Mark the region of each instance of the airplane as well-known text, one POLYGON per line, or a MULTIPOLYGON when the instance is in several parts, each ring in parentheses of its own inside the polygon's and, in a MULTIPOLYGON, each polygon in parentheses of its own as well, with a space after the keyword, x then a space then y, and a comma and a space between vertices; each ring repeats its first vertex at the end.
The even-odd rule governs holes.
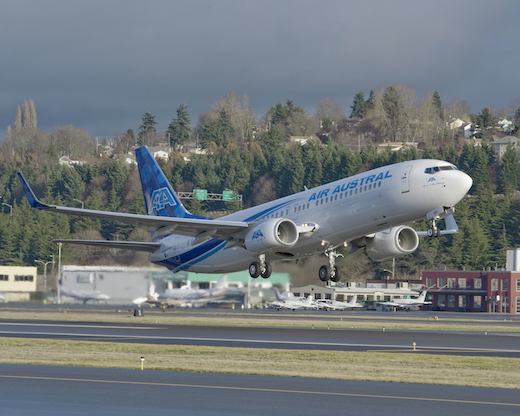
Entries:
POLYGON ((75 291, 67 289, 60 287, 60 296, 68 297, 73 299, 82 301, 85 305, 89 301, 106 301, 110 299, 110 296, 102 293, 98 291, 75 291))
POLYGON ((324 300, 319 300, 317 301, 319 309, 332 310, 342 310, 358 308, 364 308, 363 304, 357 302, 357 294, 348 302, 344 302, 335 300, 328 299, 324 300))
POLYGON ((316 301, 312 298, 312 294, 307 297, 295 297, 292 293, 288 293, 284 296, 279 292, 277 288, 274 288, 276 300, 269 303, 268 307, 280 310, 283 309, 297 310, 306 309, 318 309, 318 305, 316 301))
POLYGON ((409 298, 397 299, 393 301, 382 302, 378 302, 379 305, 386 306, 394 307, 400 309, 417 309, 425 305, 431 305, 433 302, 425 301, 428 290, 426 289, 421 292, 418 297, 413 298, 409 298))
POLYGON ((243 302, 244 291, 236 288, 228 287, 226 276, 222 276, 217 282, 214 287, 207 289, 192 289, 189 285, 185 285, 180 288, 168 288, 161 293, 155 292, 155 285, 150 285, 149 291, 147 297, 139 297, 133 300, 133 304, 140 306, 145 303, 163 307, 175 306, 186 307, 201 307, 210 304, 228 304, 232 303, 243 302))
POLYGON ((182 270, 211 273, 226 273, 248 269, 252 278, 267 278, 271 275, 273 262, 295 260, 313 255, 324 254, 328 262, 319 268, 318 276, 321 281, 338 281, 340 277, 335 259, 343 256, 337 249, 350 245, 352 249, 363 249, 372 260, 377 261, 412 253, 417 249, 420 237, 436 237, 457 232, 458 228, 453 215, 455 205, 466 195, 473 183, 471 177, 458 170, 456 166, 446 161, 426 159, 403 162, 381 167, 249 208, 215 219, 194 215, 185 208, 146 146, 142 146, 135 149, 147 215, 142 215, 45 204, 38 199, 20 171, 18 175, 31 207, 51 212, 145 225, 153 229, 151 242, 67 239, 54 240, 57 242, 146 251, 150 253, 150 262, 166 267, 175 273, 182 270), (427 231, 417 231, 404 223, 425 218, 429 224, 427 231), (445 220, 446 229, 440 229, 438 222, 441 218, 445 220))

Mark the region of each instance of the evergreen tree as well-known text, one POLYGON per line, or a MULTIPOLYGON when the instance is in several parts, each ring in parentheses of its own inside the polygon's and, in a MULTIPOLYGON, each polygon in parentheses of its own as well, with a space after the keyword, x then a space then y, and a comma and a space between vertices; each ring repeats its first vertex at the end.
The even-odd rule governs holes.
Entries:
POLYGON ((375 107, 375 94, 373 90, 370 90, 369 96, 365 103, 365 107, 366 111, 367 112, 374 109, 375 107))
POLYGON ((217 140, 216 144, 222 146, 228 144, 231 140, 234 134, 234 131, 229 114, 223 107, 219 112, 219 114, 216 125, 217 129, 217 140))
POLYGON ((515 134, 519 132, 520 130, 520 105, 516 110, 514 114, 513 122, 514 124, 514 132, 515 134))
POLYGON ((359 92, 354 96, 353 103, 351 106, 352 111, 351 112, 351 118, 363 118, 366 114, 367 108, 367 104, 365 101, 364 94, 361 92, 359 92))
POLYGON ((186 105, 182 104, 176 109, 176 116, 169 125, 167 130, 169 135, 170 142, 170 146, 177 148, 179 148, 189 140, 191 133, 191 129, 189 115, 188 110, 186 105))
POLYGON ((435 90, 432 96, 432 102, 437 112, 437 114, 440 120, 444 120, 444 115, 441 98, 440 99, 440 94, 436 91, 435 90))
POLYGON ((392 140, 393 141, 397 141, 399 134, 403 127, 406 116, 403 104, 402 104, 400 95, 396 88, 390 85, 385 91, 382 100, 382 104, 385 114, 387 122, 387 129, 392 140))
POLYGON ((156 134, 156 127, 157 123, 153 114, 146 112, 142 118, 142 123, 139 128, 138 137, 138 144, 142 145, 151 143, 153 138, 156 134))
POLYGON ((514 191, 518 188, 520 180, 520 162, 517 151, 510 145, 509 145, 503 155, 500 165, 498 184, 498 191, 503 193, 507 196, 510 197, 514 191))

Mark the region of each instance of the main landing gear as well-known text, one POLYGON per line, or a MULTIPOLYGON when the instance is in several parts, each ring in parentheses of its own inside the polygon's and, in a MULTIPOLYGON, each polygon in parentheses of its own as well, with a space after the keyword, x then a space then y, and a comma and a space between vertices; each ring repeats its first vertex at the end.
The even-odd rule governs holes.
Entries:
POLYGON ((249 273, 251 277, 255 279, 260 276, 265 279, 269 278, 272 273, 272 267, 270 263, 265 260, 265 254, 259 255, 259 261, 256 261, 250 264, 249 269, 249 273))
POLYGON ((324 265, 320 267, 319 272, 319 279, 324 282, 330 280, 337 283, 340 279, 340 277, 337 266, 335 264, 336 258, 344 256, 338 252, 334 249, 329 249, 331 250, 326 250, 324 254, 328 257, 329 263, 328 265, 324 265))

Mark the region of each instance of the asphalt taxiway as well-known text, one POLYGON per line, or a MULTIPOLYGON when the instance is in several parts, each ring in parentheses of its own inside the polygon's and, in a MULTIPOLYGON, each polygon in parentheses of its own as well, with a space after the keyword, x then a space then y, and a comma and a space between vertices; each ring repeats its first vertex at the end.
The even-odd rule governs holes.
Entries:
POLYGON ((364 416, 382 414, 389 416, 395 415, 416 414, 431 416, 442 414, 463 416, 520 415, 520 402, 518 390, 417 384, 348 381, 307 378, 277 377, 246 375, 211 374, 68 367, 13 365, 0 365, 0 413, 13 416, 22 415, 81 415, 102 414, 120 416, 151 414, 158 415, 310 415, 331 414, 364 416))
POLYGON ((26 321, 0 320, 0 337, 88 340, 135 343, 189 345, 291 349, 301 349, 347 351, 381 351, 412 352, 413 342, 417 351, 422 353, 491 356, 520 357, 520 333, 506 333, 392 330, 338 329, 298 329, 267 327, 239 327, 168 325, 113 324, 53 321, 26 321))

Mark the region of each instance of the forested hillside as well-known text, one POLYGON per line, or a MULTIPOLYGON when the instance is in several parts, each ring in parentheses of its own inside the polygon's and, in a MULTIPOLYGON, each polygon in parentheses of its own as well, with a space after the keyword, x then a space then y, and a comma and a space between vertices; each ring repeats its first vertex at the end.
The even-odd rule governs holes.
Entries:
MULTIPOLYGON (((143 202, 136 166, 124 160, 135 144, 154 145, 169 139, 170 159, 160 162, 175 189, 187 191, 200 187, 216 193, 228 188, 243 195, 245 206, 250 206, 382 165, 417 158, 438 158, 452 162, 475 179, 471 195, 457 206, 456 217, 462 231, 453 237, 425 240, 414 255, 397 259, 397 276, 415 276, 421 269, 502 267, 505 262, 505 247, 520 245, 520 201, 517 197, 520 183, 520 154, 510 145, 499 162, 490 144, 496 135, 514 134, 520 122, 520 111, 510 112, 511 128, 505 132, 500 129, 498 115, 488 108, 472 115, 461 105, 444 106, 436 93, 419 103, 405 87, 390 87, 383 91, 370 93, 366 101, 362 92, 357 95, 348 114, 330 99, 320 103, 312 116, 291 101, 273 106, 262 119, 257 119, 245 98, 230 94, 222 99, 192 127, 187 107, 179 106, 165 134, 156 132, 157 123, 152 113, 145 113, 135 135, 132 129, 106 143, 97 142, 84 131, 68 125, 48 133, 38 130, 34 121, 25 126, 19 120, 8 130, 0 147, 0 193, 2 208, 0 219, 0 264, 34 264, 35 259, 48 260, 58 251, 52 239, 69 237, 119 239, 147 239, 147 231, 133 226, 49 214, 29 209, 15 175, 17 170, 22 170, 41 199, 50 203, 143 213, 143 202), (459 111, 458 117, 472 122, 472 137, 465 139, 460 132, 448 127, 454 111, 459 111), (379 145, 387 141, 411 142, 395 152, 379 145), (62 155, 82 163, 57 163, 62 155), (189 151, 190 146, 201 151, 189 151)), ((63 261, 86 264, 146 264, 146 255, 82 247, 65 247, 63 261)), ((358 252, 340 261, 344 275, 351 279, 371 277, 391 267, 388 262, 372 263, 358 252)), ((309 260, 312 264, 291 266, 289 270, 302 279, 316 280, 317 266, 325 258, 309 260)), ((195 200, 190 208, 195 212, 203 212, 214 208, 195 200)), ((33 102, 31 109, 32 121, 37 119, 33 102)), ((231 203, 226 209, 236 209, 231 203)))

